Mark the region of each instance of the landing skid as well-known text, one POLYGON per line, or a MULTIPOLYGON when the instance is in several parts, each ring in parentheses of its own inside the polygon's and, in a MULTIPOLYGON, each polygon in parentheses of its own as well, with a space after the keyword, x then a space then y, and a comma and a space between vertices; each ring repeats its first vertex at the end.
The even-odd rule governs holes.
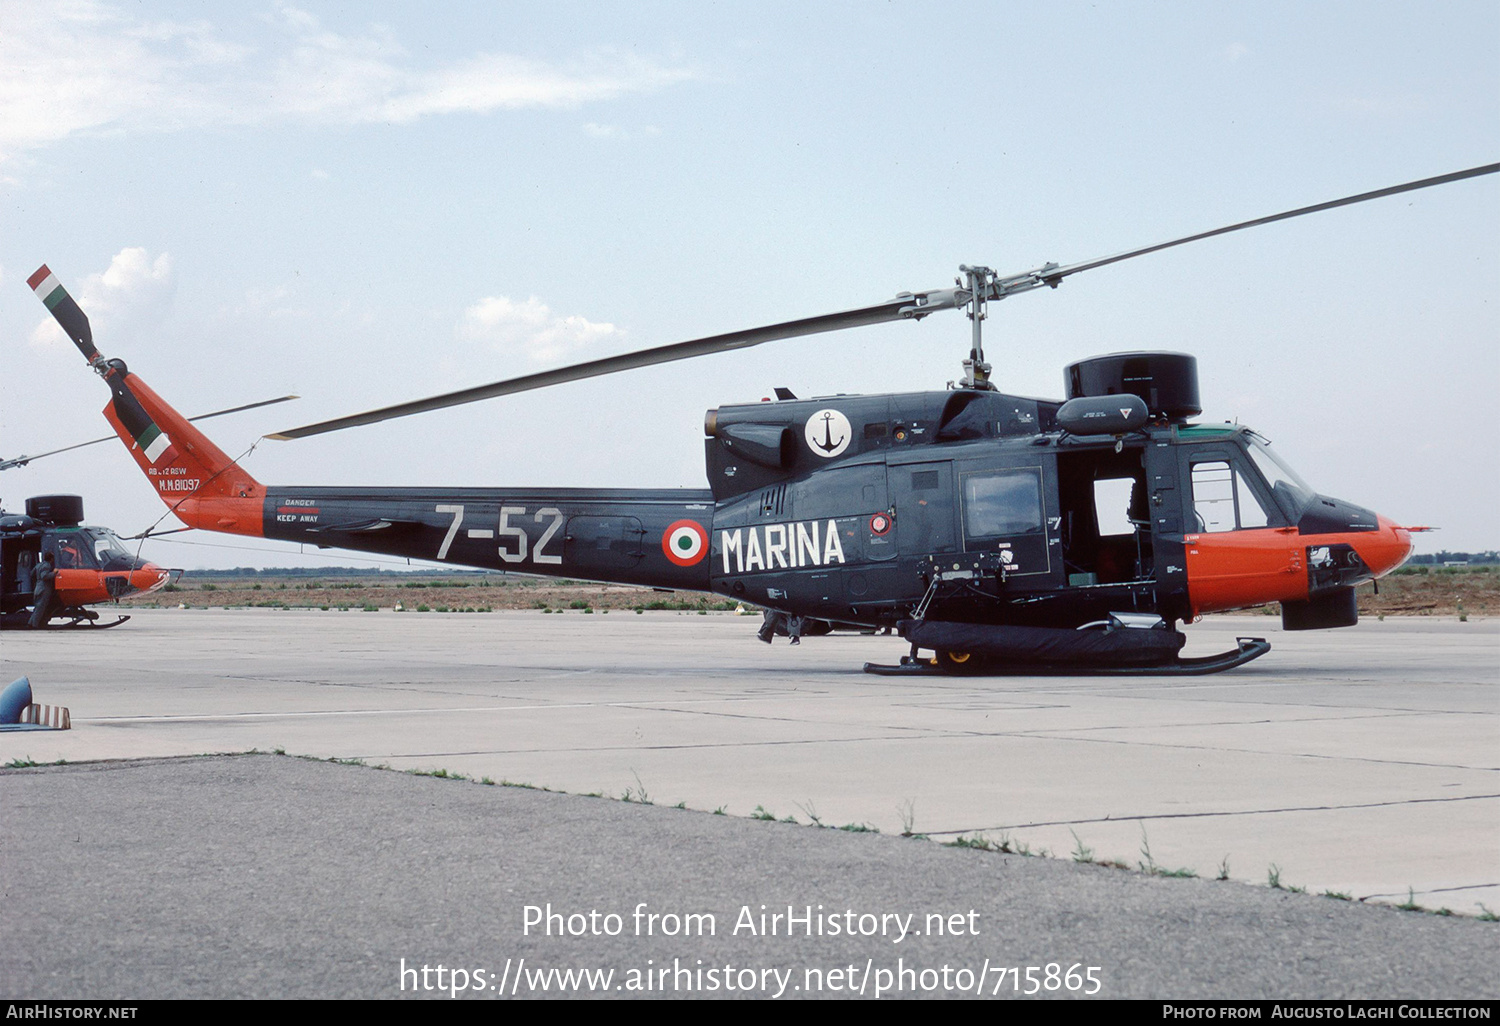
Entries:
POLYGON ((1271 646, 1262 638, 1238 638, 1238 649, 1212 656, 1182 659, 1149 666, 1116 666, 1082 663, 1065 664, 1059 663, 982 662, 977 659, 951 669, 941 667, 936 659, 903 657, 900 665, 865 663, 864 672, 885 676, 1189 676, 1213 674, 1242 665, 1268 652, 1271 646))
POLYGON ((132 618, 128 615, 120 615, 115 620, 107 622, 98 621, 98 613, 92 613, 87 616, 73 618, 69 622, 48 624, 45 629, 52 630, 61 630, 77 628, 101 630, 119 626, 132 618))
MULTIPOLYGON (((121 625, 132 618, 128 615, 119 615, 114 621, 100 622, 97 611, 73 607, 55 615, 53 620, 62 622, 50 622, 37 630, 47 630, 88 629, 97 630, 107 629, 121 625)), ((0 623, 0 627, 9 630, 30 630, 28 619, 29 613, 23 612, 16 614, 8 614, 0 623)))

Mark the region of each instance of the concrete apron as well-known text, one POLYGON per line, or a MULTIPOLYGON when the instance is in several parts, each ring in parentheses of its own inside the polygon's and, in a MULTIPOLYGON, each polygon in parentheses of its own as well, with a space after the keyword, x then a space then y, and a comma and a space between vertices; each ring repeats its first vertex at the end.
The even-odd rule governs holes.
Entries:
POLYGON ((978 837, 1016 849, 1293 887, 1474 914, 1500 906, 1500 622, 1388 618, 1333 632, 1283 633, 1271 617, 1217 617, 1190 628, 1187 656, 1229 649, 1237 635, 1267 636, 1273 652, 1243 668, 1205 678, 878 678, 859 672, 864 660, 895 662, 906 648, 898 638, 810 638, 797 648, 755 642, 757 620, 723 613, 499 614, 144 609, 130 624, 107 632, 6 633, 0 657, 0 683, 29 674, 38 701, 72 709, 72 731, 0 735, 0 762, 121 759, 260 749, 451 773, 749 816, 759 808, 779 817, 927 833, 937 840, 978 837))

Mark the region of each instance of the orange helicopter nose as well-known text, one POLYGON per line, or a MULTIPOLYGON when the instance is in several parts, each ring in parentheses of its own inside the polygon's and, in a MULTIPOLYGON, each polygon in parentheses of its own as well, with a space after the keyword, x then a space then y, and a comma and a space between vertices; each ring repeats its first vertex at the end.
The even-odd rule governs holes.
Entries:
POLYGON ((1409 557, 1413 548, 1410 531, 1383 516, 1377 516, 1378 530, 1371 534, 1361 535, 1355 547, 1361 558, 1371 569, 1375 577, 1381 577, 1402 565, 1409 557))
POLYGON ((144 594, 156 591, 167 584, 171 575, 169 571, 151 563, 147 563, 130 572, 129 583, 134 594, 144 594))

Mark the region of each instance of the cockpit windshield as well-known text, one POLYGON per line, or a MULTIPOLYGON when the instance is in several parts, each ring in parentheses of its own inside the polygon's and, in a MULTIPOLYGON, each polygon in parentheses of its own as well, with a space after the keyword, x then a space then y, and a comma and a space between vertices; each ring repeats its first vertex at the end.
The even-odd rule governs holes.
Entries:
POLYGON ((100 567, 105 570, 121 570, 134 569, 136 562, 134 556, 128 551, 115 533, 108 528, 90 527, 85 530, 91 541, 100 567))
POLYGON ((1248 442, 1246 448, 1253 461, 1272 489, 1276 500, 1295 522, 1312 502, 1316 494, 1271 448, 1268 441, 1255 433, 1247 431, 1244 436, 1248 442))

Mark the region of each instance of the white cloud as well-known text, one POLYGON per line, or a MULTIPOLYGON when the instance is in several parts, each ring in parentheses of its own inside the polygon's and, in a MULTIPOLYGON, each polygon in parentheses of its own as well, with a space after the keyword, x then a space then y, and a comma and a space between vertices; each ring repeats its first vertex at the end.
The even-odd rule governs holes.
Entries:
POLYGON ((1222 52, 1223 56, 1228 62, 1233 63, 1237 62, 1243 57, 1250 52, 1249 47, 1243 43, 1235 42, 1225 47, 1222 52))
MULTIPOLYGON (((170 309, 176 286, 170 255, 165 252, 152 259, 144 248, 128 247, 116 254, 105 272, 90 275, 75 287, 60 274, 59 279, 89 318, 96 343, 107 356, 113 339, 127 334, 148 330, 160 324, 170 309)), ((31 334, 30 343, 38 348, 71 344, 55 321, 49 314, 41 320, 31 334)))
POLYGON ((589 121, 582 126, 583 131, 588 135, 597 138, 626 138, 626 132, 618 126, 598 124, 589 121))
MULTIPOLYGON (((595 138, 628 140, 634 138, 637 133, 614 124, 603 124, 592 122, 586 122, 581 126, 584 133, 595 138)), ((661 135, 662 131, 658 126, 648 125, 638 130, 638 134, 648 137, 656 137, 661 135)))
POLYGON ((691 78, 685 70, 664 68, 633 58, 605 54, 558 68, 524 57, 502 54, 480 55, 438 72, 408 77, 367 116, 370 120, 406 121, 424 115, 461 111, 486 112, 497 109, 540 106, 551 107, 574 107, 587 102, 611 99, 629 92, 650 91, 691 78))
POLYGON ((522 353, 536 363, 556 361, 617 335, 615 326, 608 323, 594 323, 578 315, 558 316, 534 296, 521 303, 500 296, 484 298, 466 309, 456 331, 460 339, 485 343, 502 352, 522 353))
POLYGON ((280 6, 255 43, 229 38, 211 22, 144 21, 96 0, 59 0, 50 4, 21 0, 0 1, 0 159, 45 146, 79 133, 158 131, 290 121, 326 124, 397 123, 454 112, 482 113, 526 107, 569 107, 662 88, 694 77, 691 71, 623 54, 602 51, 558 65, 515 54, 480 53, 437 67, 419 67, 389 30, 375 26, 353 35, 326 30, 315 16, 292 7, 280 6))
POLYGON ((309 310, 297 303, 298 295, 296 288, 290 283, 276 285, 246 288, 238 301, 221 305, 217 311, 221 317, 237 320, 249 318, 280 319, 303 318, 309 316, 309 310))

